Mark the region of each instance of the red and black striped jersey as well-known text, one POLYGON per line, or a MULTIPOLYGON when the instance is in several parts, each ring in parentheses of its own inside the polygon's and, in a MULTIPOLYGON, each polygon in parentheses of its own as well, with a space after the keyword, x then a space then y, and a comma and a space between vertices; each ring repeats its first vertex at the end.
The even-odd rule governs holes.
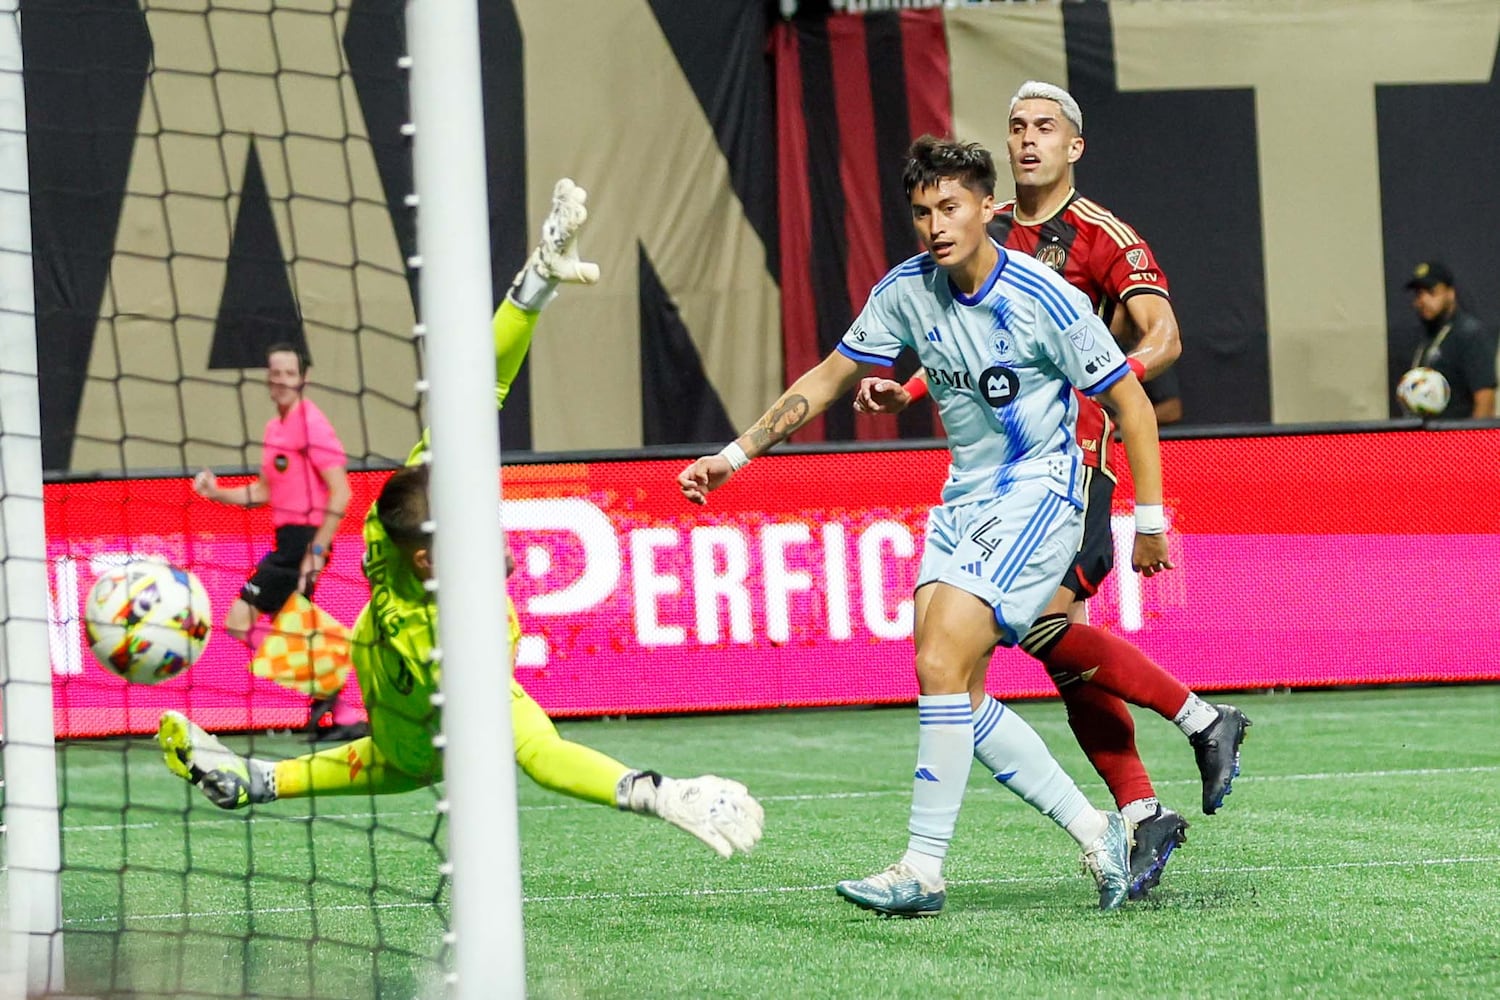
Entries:
MULTIPOLYGON (((1119 303, 1140 292, 1170 296, 1166 277, 1146 242, 1129 226, 1105 208, 1073 191, 1060 209, 1047 219, 1034 224, 1016 221, 1014 200, 1001 203, 989 225, 990 236, 1007 248, 1031 254, 1058 272, 1068 282, 1086 294, 1106 323, 1119 303)), ((1077 434, 1085 462, 1110 474, 1107 453, 1114 427, 1099 404, 1077 393, 1080 406, 1077 434)))

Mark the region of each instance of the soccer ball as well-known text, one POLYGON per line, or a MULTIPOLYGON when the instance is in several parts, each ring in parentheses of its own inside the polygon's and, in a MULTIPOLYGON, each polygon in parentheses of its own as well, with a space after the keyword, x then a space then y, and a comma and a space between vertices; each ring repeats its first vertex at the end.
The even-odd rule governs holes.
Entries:
POLYGON ((207 594, 200 580, 191 572, 162 562, 138 560, 107 570, 95 582, 88 597, 84 617, 88 639, 95 656, 106 669, 133 683, 155 684, 175 676, 190 667, 206 646, 210 630, 211 610, 207 594))
POLYGON ((1411 413, 1423 416, 1437 416, 1447 408, 1451 393, 1450 387, 1445 377, 1435 369, 1424 367, 1409 369, 1401 378, 1396 389, 1398 400, 1411 413))

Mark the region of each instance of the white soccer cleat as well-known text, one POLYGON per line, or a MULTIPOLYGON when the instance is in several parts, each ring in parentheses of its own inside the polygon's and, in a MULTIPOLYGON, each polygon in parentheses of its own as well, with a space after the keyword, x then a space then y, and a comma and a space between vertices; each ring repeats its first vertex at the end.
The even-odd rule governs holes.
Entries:
POLYGON ((663 819, 698 838, 726 859, 736 851, 749 852, 761 838, 764 826, 764 811, 756 799, 738 782, 710 775, 688 779, 662 778, 656 790, 654 812, 663 819))
POLYGON ((587 192, 568 178, 562 178, 555 184, 550 211, 542 225, 541 239, 526 264, 545 280, 587 284, 596 283, 601 276, 598 264, 579 260, 575 241, 588 216, 586 204, 587 192))

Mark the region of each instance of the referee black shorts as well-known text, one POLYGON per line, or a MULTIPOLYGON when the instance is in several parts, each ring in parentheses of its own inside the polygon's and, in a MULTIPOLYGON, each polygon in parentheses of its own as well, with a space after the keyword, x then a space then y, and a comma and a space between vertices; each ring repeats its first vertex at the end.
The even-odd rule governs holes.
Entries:
MULTIPOLYGON (((290 524, 275 528, 275 548, 261 559, 254 572, 241 588, 240 597, 252 606, 265 613, 275 615, 298 587, 301 563, 317 531, 315 526, 290 524)), ((311 598, 315 581, 310 579, 304 595, 311 598)))

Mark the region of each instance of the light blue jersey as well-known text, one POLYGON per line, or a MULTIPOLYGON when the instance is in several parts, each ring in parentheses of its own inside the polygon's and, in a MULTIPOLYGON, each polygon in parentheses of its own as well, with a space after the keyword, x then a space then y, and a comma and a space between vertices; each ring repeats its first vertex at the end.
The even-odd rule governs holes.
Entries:
POLYGON ((856 362, 890 366, 904 346, 916 350, 947 433, 953 458, 941 499, 946 505, 1004 497, 1017 482, 1039 480, 1076 507, 1082 508, 1081 454, 1074 437, 1077 412, 1072 387, 1092 396, 1105 390, 1128 372, 1125 357, 1085 295, 1033 257, 997 247, 1000 261, 974 296, 961 295, 931 256, 923 252, 893 269, 873 289, 865 306, 837 348, 856 362))

